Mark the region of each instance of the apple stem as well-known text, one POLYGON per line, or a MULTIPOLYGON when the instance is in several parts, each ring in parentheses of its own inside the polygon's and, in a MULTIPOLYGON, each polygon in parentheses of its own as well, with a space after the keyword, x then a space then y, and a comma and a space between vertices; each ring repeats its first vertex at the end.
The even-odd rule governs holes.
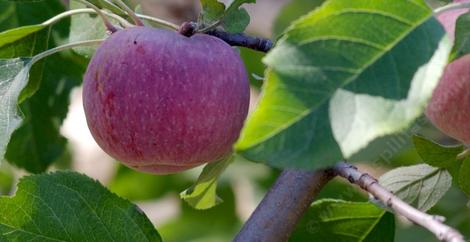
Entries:
POLYGON ((129 15, 137 26, 144 26, 144 24, 141 20, 132 9, 125 4, 122 0, 112 0, 115 2, 129 15))
POLYGON ((103 12, 103 11, 91 3, 85 0, 74 0, 85 5, 91 8, 102 18, 103 22, 105 25, 107 30, 111 33, 113 33, 117 31, 118 29, 112 24, 108 18, 103 12))
POLYGON ((168 21, 158 18, 146 15, 136 13, 136 16, 140 18, 141 19, 147 20, 155 23, 161 26, 166 27, 170 29, 177 30, 179 29, 179 26, 168 21))
POLYGON ((221 20, 218 20, 216 21, 210 25, 199 30, 197 30, 197 32, 202 33, 208 32, 208 31, 216 29, 222 22, 221 20))

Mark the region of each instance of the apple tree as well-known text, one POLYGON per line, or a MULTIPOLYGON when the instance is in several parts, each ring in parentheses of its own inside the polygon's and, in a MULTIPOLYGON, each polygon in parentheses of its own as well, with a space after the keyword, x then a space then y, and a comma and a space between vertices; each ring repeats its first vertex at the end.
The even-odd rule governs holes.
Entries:
POLYGON ((470 1, 380 0, 291 0, 280 12, 274 24, 272 39, 246 33, 251 17, 247 9, 257 4, 255 0, 200 0, 197 16, 178 23, 146 13, 143 9, 144 1, 98 0, 11 0, 0 2, 0 157, 3 163, 0 171, 0 241, 339 241, 343 242, 376 241, 428 241, 465 242, 470 238, 470 150, 470 12, 470 1), (59 129, 67 116, 72 90, 80 88, 88 129, 100 148, 120 165, 112 181, 105 184, 72 168, 69 144, 59 129), (162 225, 150 218, 150 213, 166 207, 144 208, 139 199, 160 197, 169 192, 177 192, 184 205, 181 218, 162 225), (245 218, 240 218, 238 202, 248 198, 236 186, 226 185, 232 181, 255 183, 264 196, 245 218), (257 168, 268 172, 252 176, 257 168), (183 175, 198 172, 197 177, 183 175))

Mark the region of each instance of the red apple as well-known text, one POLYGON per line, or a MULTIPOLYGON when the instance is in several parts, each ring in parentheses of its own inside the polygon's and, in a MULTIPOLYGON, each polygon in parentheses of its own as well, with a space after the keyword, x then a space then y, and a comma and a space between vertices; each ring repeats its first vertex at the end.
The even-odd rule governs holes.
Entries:
MULTIPOLYGON (((446 68, 434 92, 431 100, 426 110, 426 115, 433 124, 446 134, 466 144, 470 145, 470 55, 466 55, 449 64, 446 68)), ((462 14, 468 12, 468 9, 458 9, 445 12, 437 17, 445 28, 450 37, 454 37, 455 26, 457 18, 462 14)), ((453 2, 470 2, 470 0, 456 0, 453 2)))
POLYGON ((247 74, 243 63, 237 52, 220 39, 204 34, 196 34, 189 38, 175 32, 147 27, 134 27, 121 30, 113 34, 98 48, 89 65, 84 78, 83 100, 88 126, 93 136, 102 149, 116 159, 137 170, 160 174, 173 173, 189 169, 207 162, 216 161, 231 152, 232 146, 238 137, 248 111, 249 99, 249 84, 247 74))
POLYGON ((426 116, 431 120, 434 125, 440 129, 446 134, 466 144, 470 144, 470 55, 466 55, 454 61, 446 67, 445 71, 434 92, 426 111, 426 116))

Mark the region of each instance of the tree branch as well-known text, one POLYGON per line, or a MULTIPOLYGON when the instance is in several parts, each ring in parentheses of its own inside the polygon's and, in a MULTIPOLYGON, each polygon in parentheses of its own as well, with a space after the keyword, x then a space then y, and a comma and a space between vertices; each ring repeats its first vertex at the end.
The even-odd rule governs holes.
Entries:
MULTIPOLYGON (((243 33, 230 33, 223 31, 219 29, 212 29, 204 33, 210 35, 211 35, 220 39, 232 46, 244 47, 263 52, 268 52, 273 46, 273 42, 269 39, 257 37, 250 36, 243 33)), ((181 25, 179 29, 179 33, 188 37, 193 35, 197 32, 198 28, 197 23, 193 22, 186 22, 181 25)))
POLYGON ((266 241, 273 242, 280 242, 287 241, 291 233, 316 196, 321 190, 334 176, 331 170, 310 171, 296 170, 284 170, 264 198, 250 217, 234 240, 234 242, 262 242, 266 241))
POLYGON ((318 171, 288 170, 283 171, 274 184, 240 231, 233 241, 236 242, 262 242, 266 241, 275 242, 282 242, 287 241, 298 222, 313 201, 315 197, 330 180, 336 176, 340 176, 359 186, 391 209, 397 214, 403 216, 412 222, 423 227, 431 232, 440 240, 446 242, 465 242, 463 236, 456 230, 444 224, 444 218, 427 214, 412 207, 387 190, 378 183, 376 179, 366 173, 362 173, 354 166, 345 162, 341 162, 332 168, 318 171))
POLYGON ((345 162, 339 162, 334 168, 335 173, 340 176, 359 186, 391 209, 396 213, 405 217, 412 222, 425 228, 434 234, 439 240, 447 242, 465 242, 463 236, 456 230, 448 226, 443 223, 443 218, 439 216, 434 216, 427 214, 412 207, 397 197, 380 185, 376 179, 366 173, 362 173, 354 166, 345 162))
POLYGON ((223 31, 216 29, 206 32, 206 34, 214 36, 223 40, 227 43, 232 46, 237 46, 244 47, 263 52, 267 52, 273 47, 273 43, 271 40, 258 37, 249 36, 243 33, 234 34, 223 31))

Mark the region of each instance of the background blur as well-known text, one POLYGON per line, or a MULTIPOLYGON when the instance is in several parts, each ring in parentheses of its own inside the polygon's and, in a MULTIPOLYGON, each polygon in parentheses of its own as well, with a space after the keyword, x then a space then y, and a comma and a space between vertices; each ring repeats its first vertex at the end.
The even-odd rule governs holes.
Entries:
MULTIPOLYGON (((178 193, 191 186, 202 169, 198 168, 177 175, 157 176, 139 173, 120 165, 100 150, 91 136, 87 128, 81 101, 81 89, 77 88, 72 92, 70 109, 60 131, 69 141, 69 153, 63 155, 62 160, 51 169, 74 169, 98 180, 113 192, 138 204, 156 226, 166 242, 195 241, 230 241, 243 223, 249 216, 280 172, 263 165, 238 159, 227 169, 219 183, 218 192, 225 203, 206 211, 198 211, 191 208, 179 199, 178 193)), ((290 22, 321 4, 322 0, 258 0, 256 4, 246 5, 251 17, 251 23, 247 31, 253 35, 276 39, 290 22)), ((411 130, 398 135, 387 144, 387 149, 377 151, 380 155, 380 159, 359 164, 361 168, 377 176, 396 166, 420 163, 420 159, 410 144, 410 138, 413 133, 421 133, 440 142, 449 144, 453 142, 432 127, 426 119, 421 118, 411 130)), ((134 7, 140 4, 141 11, 146 14, 159 17, 177 23, 196 19, 200 10, 199 1, 185 0, 143 0, 134 2, 134 7)), ((445 197, 431 212, 447 216, 449 224, 453 225, 470 237, 470 208, 468 197, 456 189, 452 189, 445 197)), ((255 106, 261 82, 256 77, 262 77, 264 68, 261 60, 263 54, 245 49, 239 49, 248 69, 253 86, 252 97, 252 108, 255 106)), ((336 179, 325 188, 320 197, 335 198, 356 201, 366 201, 369 197, 340 179, 336 179)), ((13 194, 19 178, 28 173, 3 162, 0 168, 0 194, 5 195, 13 194)), ((410 224, 399 217, 396 241, 436 241, 430 233, 410 224)), ((436 6, 440 3, 432 2, 436 6)))

